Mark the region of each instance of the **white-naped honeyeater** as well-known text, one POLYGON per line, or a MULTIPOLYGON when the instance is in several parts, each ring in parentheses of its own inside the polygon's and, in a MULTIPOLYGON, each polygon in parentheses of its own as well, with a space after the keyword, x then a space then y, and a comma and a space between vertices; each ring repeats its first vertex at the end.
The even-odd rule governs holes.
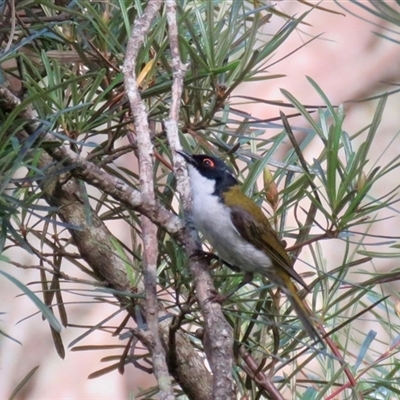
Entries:
POLYGON ((201 232, 218 254, 220 258, 233 268, 245 272, 245 276, 242 282, 244 284, 251 281, 254 273, 259 273, 283 291, 291 303, 305 330, 312 339, 322 342, 321 335, 312 321, 312 317, 300 298, 296 287, 292 279, 309 291, 305 282, 293 268, 293 262, 259 206, 243 193, 237 179, 231 169, 219 158, 207 155, 194 155, 181 151, 177 151, 187 161, 193 201, 193 218, 195 226, 201 232))

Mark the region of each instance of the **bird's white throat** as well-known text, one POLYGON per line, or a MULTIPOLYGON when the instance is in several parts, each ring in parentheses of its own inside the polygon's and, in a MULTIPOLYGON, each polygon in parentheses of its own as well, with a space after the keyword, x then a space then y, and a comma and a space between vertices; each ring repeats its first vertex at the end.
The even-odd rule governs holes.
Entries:
MULTIPOLYGON (((213 230, 227 229, 227 225, 231 225, 230 220, 230 213, 228 208, 222 203, 220 199, 215 193, 215 187, 216 183, 214 179, 209 179, 200 174, 193 166, 189 165, 189 171, 193 202, 193 207, 192 209, 194 221, 196 226, 206 237, 210 242, 213 230)), ((233 226, 228 229, 232 229, 233 226)))
POLYGON ((190 179, 191 188, 193 197, 195 198, 206 195, 212 195, 215 191, 215 187, 216 181, 207 178, 200 174, 196 168, 189 164, 188 168, 190 179))

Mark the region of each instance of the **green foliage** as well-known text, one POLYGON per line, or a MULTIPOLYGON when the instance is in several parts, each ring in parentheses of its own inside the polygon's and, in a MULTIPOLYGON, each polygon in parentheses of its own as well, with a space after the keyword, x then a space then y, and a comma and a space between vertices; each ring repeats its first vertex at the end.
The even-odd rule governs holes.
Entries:
MULTIPOLYGON (((307 347, 307 339, 289 305, 269 283, 259 276, 224 305, 225 314, 234 329, 236 364, 233 374, 238 393, 251 399, 268 398, 252 378, 239 354, 241 345, 254 357, 263 372, 272 377, 279 390, 300 399, 322 399, 337 393, 344 398, 390 398, 399 393, 397 352, 400 327, 393 298, 387 298, 380 284, 388 279, 396 279, 398 273, 371 272, 374 257, 399 257, 399 252, 373 251, 364 242, 372 225, 381 218, 382 210, 396 214, 393 206, 398 200, 398 187, 389 187, 386 193, 374 194, 375 186, 399 168, 399 157, 374 165, 370 162, 387 96, 380 97, 373 119, 356 132, 346 132, 344 107, 332 104, 317 83, 309 77, 310 88, 320 95, 319 107, 306 107, 287 90, 281 90, 289 103, 278 106, 294 109, 309 124, 300 142, 291 125, 291 116, 283 117, 284 124, 267 137, 265 130, 277 126, 270 121, 259 121, 238 110, 229 99, 233 92, 242 82, 279 78, 268 73, 271 58, 277 48, 306 21, 309 12, 293 17, 278 12, 269 2, 178 1, 179 36, 182 61, 187 65, 180 114, 180 139, 186 151, 219 153, 234 168, 243 183, 243 189, 265 208, 281 236, 289 240, 298 265, 304 262, 299 249, 306 249, 311 256, 308 267, 311 292, 307 298, 318 320, 322 322, 333 343, 325 350, 307 347), (341 264, 328 271, 322 240, 336 240, 343 251, 341 264), (260 182, 267 167, 279 192, 276 204, 267 204, 268 188, 260 182), (372 319, 386 337, 378 337, 374 331, 361 331, 357 322, 372 319), (272 18, 281 21, 281 28, 273 35, 261 34, 272 18), (315 141, 323 145, 310 163, 304 155, 315 141), (277 153, 290 138, 293 146, 277 162, 277 153), (381 354, 374 350, 374 342, 386 344, 387 351, 381 354), (364 281, 354 283, 352 273, 356 267, 364 281), (345 368, 350 370, 356 384, 351 386, 345 368), (334 349, 342 355, 345 365, 340 363, 334 349)), ((36 304, 57 332, 60 324, 49 309, 57 308, 63 325, 70 326, 61 293, 74 291, 78 302, 86 298, 118 305, 112 296, 128 296, 112 289, 97 290, 74 276, 78 269, 91 278, 94 274, 79 254, 67 230, 79 229, 68 225, 57 217, 57 209, 47 206, 40 186, 45 176, 70 178, 70 171, 58 162, 52 170, 44 170, 39 160, 49 143, 43 139, 44 132, 52 133, 63 144, 137 190, 140 186, 134 153, 137 147, 126 140, 128 135, 134 136, 130 112, 125 97, 121 67, 133 20, 143 13, 144 4, 140 1, 98 2, 78 0, 65 7, 51 1, 27 1, 16 4, 17 12, 26 11, 24 23, 29 25, 29 31, 20 26, 10 48, 0 55, 0 63, 14 61, 1 71, 3 80, 17 78, 23 89, 24 101, 11 112, 0 110, 0 252, 22 249, 38 257, 44 302, 4 271, 0 272, 18 286, 36 304), (28 135, 20 135, 27 127, 20 113, 28 107, 34 109, 40 128, 28 135), (63 277, 70 285, 63 283, 59 274, 68 260, 74 268, 63 277), (24 178, 15 177, 23 170, 24 178)), ((154 22, 139 56, 137 75, 154 133, 153 140, 157 154, 154 175, 158 201, 177 214, 174 178, 170 168, 171 154, 162 124, 169 112, 172 78, 166 17, 164 9, 154 22)), ((171 314, 182 316, 181 330, 203 354, 203 345, 191 332, 203 325, 202 317, 194 300, 193 283, 188 271, 185 251, 161 229, 158 234, 160 302, 171 314)), ((104 193, 95 192, 82 182, 87 198, 88 218, 95 212, 106 225, 116 221, 131 235, 129 242, 113 237, 115 256, 123 260, 133 286, 139 281, 142 256, 141 229, 138 216, 104 193)), ((114 316, 126 310, 119 308, 96 325, 87 327, 70 345, 75 345, 98 329, 124 334, 114 356, 106 360, 116 362, 92 374, 91 378, 108 373, 132 361, 125 353, 131 343, 128 328, 107 325, 114 316)), ((225 294, 238 284, 242 277, 220 265, 213 273, 217 289, 225 294)), ((393 237, 374 244, 383 246, 394 243, 399 238, 393 237)), ((245 101, 266 102, 270 100, 247 97, 245 101)), ((133 360, 147 360, 147 353, 133 360)), ((88 347, 80 346, 73 349, 87 351, 88 347)))

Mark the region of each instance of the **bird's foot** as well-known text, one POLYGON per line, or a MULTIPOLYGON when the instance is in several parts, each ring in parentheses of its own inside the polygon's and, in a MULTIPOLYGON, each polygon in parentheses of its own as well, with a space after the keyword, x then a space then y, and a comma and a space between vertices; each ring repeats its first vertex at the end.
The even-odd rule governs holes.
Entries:
POLYGON ((199 260, 203 259, 209 264, 214 260, 219 260, 219 256, 218 258, 214 253, 201 250, 197 250, 189 257, 192 259, 199 260))
POLYGON ((217 303, 221 305, 230 297, 219 293, 215 290, 211 290, 210 292, 210 296, 208 297, 207 302, 213 302, 217 303))

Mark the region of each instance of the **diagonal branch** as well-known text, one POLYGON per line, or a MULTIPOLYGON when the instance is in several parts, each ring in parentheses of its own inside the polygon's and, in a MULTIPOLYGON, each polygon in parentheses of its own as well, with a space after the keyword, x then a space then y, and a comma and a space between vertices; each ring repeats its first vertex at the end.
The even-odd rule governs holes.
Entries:
MULTIPOLYGON (((128 208, 135 210, 145 215, 155 223, 180 241, 184 230, 184 225, 181 219, 169 211, 156 201, 152 203, 143 202, 139 193, 123 181, 109 174, 100 168, 95 164, 81 157, 65 145, 60 145, 60 141, 49 134, 43 134, 43 138, 46 144, 43 145, 46 152, 50 155, 53 160, 57 161, 63 166, 71 168, 71 175, 95 187, 101 191, 109 195, 128 208)), ((21 106, 21 100, 4 87, 0 85, 0 105, 4 111, 11 112, 21 106)), ((36 119, 32 111, 27 107, 20 110, 18 117, 26 121, 24 128, 28 134, 33 134, 38 129, 40 129, 40 124, 36 119)))

